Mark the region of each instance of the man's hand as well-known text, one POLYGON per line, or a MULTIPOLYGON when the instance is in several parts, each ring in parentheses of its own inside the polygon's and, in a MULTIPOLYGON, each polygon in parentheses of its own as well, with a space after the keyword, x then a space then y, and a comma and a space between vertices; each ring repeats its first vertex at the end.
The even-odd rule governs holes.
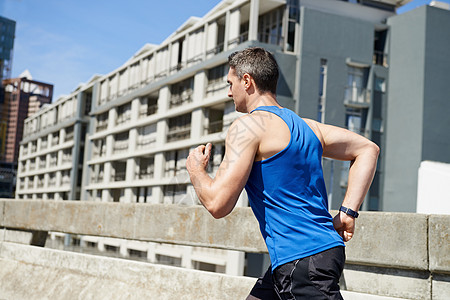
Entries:
POLYGON ((340 212, 334 217, 333 221, 333 225, 335 229, 342 238, 343 238, 344 242, 348 242, 353 236, 355 227, 355 219, 352 217, 342 212, 340 212))
POLYGON ((205 171, 208 166, 209 161, 211 153, 212 145, 213 144, 209 143, 205 146, 206 145, 201 145, 196 148, 192 151, 190 153, 187 159, 186 164, 187 169, 189 173, 196 173, 199 171, 205 171))

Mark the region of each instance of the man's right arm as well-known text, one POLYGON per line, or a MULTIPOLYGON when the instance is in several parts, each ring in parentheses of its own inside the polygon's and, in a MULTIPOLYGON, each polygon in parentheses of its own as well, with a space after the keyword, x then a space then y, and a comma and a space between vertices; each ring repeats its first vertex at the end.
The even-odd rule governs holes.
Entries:
POLYGON ((225 155, 215 177, 211 178, 206 171, 211 149, 211 145, 206 146, 202 145, 193 150, 189 155, 186 164, 193 186, 200 201, 209 212, 216 218, 221 218, 229 214, 235 206, 236 202, 246 183, 250 173, 254 160, 259 141, 258 136, 254 134, 255 130, 253 122, 249 120, 251 116, 247 115, 236 120, 229 129, 225 142, 225 155))

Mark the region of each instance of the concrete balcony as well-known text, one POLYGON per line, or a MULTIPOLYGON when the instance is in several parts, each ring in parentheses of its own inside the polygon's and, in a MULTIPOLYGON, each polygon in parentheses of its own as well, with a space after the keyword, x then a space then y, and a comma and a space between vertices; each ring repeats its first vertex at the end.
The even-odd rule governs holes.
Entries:
MULTIPOLYGON (((77 299, 81 298, 124 299, 244 299, 255 282, 254 278, 221 274, 92 255, 69 252, 39 247, 45 244, 48 231, 150 242, 154 242, 261 253, 267 252, 256 221, 249 208, 237 208, 228 217, 217 220, 211 217, 203 207, 154 204, 131 204, 102 202, 19 200, 1 199, 0 207, 0 299, 77 299), (20 230, 21 242, 17 237, 14 230, 20 230)), ((346 247, 347 261, 341 282, 345 300, 360 299, 447 299, 450 292, 450 216, 401 213, 362 212, 357 222, 356 234, 346 247)))

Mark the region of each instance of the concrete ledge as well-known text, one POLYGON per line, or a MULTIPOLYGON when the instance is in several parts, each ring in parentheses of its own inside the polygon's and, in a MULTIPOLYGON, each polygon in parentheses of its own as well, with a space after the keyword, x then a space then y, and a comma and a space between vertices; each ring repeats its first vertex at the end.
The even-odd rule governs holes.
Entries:
POLYGON ((205 272, 124 260, 48 249, 9 243, 4 242, 1 246, 0 261, 0 299, 231 299, 245 299, 256 280, 252 278, 236 277, 215 273, 205 272))
POLYGON ((428 270, 428 251, 427 246, 428 236, 428 216, 421 214, 395 213, 379 212, 362 212, 356 223, 356 228, 354 237, 347 245, 347 262, 352 263, 379 266, 386 266, 411 269, 428 270))
MULTIPOLYGON (((56 231, 76 234, 139 240, 193 246, 199 246, 251 252, 267 252, 260 234, 257 222, 249 208, 236 208, 230 216, 216 221, 202 206, 191 206, 109 203, 66 201, 5 200, 0 200, 0 227, 44 232, 49 231, 56 231)), ((348 290, 385 296, 413 299, 438 299, 450 294, 450 257, 449 228, 450 216, 397 213, 371 212, 362 212, 357 224, 355 236, 347 245, 347 264, 344 274, 348 290)), ((0 240, 9 240, 4 229, 0 240)))
POLYGON ((85 235, 89 235, 178 244, 194 246, 203 246, 251 252, 267 252, 266 247, 262 239, 257 222, 249 208, 237 208, 227 218, 216 220, 201 206, 186 206, 155 204, 139 204, 105 203, 70 201, 0 200, 0 206, 4 206, 4 217, 0 222, 0 226, 22 229, 46 231, 57 231, 85 235))
POLYGON ((440 272, 450 274, 450 217, 446 215, 430 215, 429 222, 429 250, 430 270, 436 272, 440 272))
MULTIPOLYGON (((226 218, 215 220, 202 206, 186 206, 155 204, 134 204, 69 201, 1 200, 0 205, 4 212, 0 221, 0 226, 30 230, 57 231, 85 235, 89 235, 198 246, 210 247, 250 252, 268 252, 262 239, 257 222, 249 208, 237 208, 226 218)), ((433 270, 450 271, 450 251, 442 251, 443 247, 449 250, 448 235, 448 224, 450 220, 448 216, 432 217, 434 229, 430 229, 430 238, 434 245, 428 249, 428 215, 399 213, 363 212, 358 220, 355 236, 347 245, 347 259, 348 263, 375 266, 385 266, 409 269, 428 270, 428 250, 431 255, 433 270)), ((333 216, 338 212, 332 211, 333 216)))
POLYGON ((382 296, 386 296, 419 300, 431 299, 431 275, 426 271, 420 271, 401 269, 374 267, 346 264, 344 271, 344 276, 346 289, 352 291, 356 291, 360 293, 370 293, 382 296))
MULTIPOLYGON (((230 276, 222 274, 164 266, 113 258, 102 257, 4 242, 0 244, 0 299, 139 299, 222 299, 226 300, 245 299, 255 282, 256 278, 230 276)), ((346 291, 342 291, 345 300, 389 300, 402 299, 346 291)))

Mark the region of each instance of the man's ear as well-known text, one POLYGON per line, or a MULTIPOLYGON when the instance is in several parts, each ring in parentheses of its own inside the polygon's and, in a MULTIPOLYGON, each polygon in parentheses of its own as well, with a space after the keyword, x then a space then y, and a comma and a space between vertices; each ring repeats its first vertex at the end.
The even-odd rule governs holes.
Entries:
POLYGON ((245 73, 242 78, 243 82, 244 80, 244 85, 245 89, 246 89, 250 88, 252 84, 253 84, 251 75, 250 75, 247 73, 245 73))

